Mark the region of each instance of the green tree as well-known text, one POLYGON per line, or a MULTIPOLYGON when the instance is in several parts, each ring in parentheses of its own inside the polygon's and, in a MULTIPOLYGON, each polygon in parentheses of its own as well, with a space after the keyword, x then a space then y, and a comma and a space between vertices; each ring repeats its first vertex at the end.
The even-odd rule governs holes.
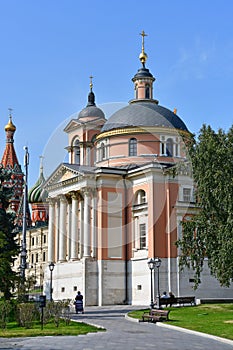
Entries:
POLYGON ((220 129, 217 133, 209 126, 203 125, 197 139, 188 144, 189 154, 193 169, 193 176, 196 186, 196 192, 198 205, 197 214, 188 221, 183 222, 183 232, 182 239, 176 243, 181 249, 180 267, 184 268, 186 266, 193 269, 195 273, 195 288, 197 288, 203 267, 204 258, 208 258, 208 264, 211 275, 215 276, 222 286, 229 286, 233 277, 233 126, 227 133, 220 129))
POLYGON ((19 247, 15 239, 15 233, 13 232, 14 226, 14 216, 11 212, 7 212, 7 208, 9 207, 9 202, 12 195, 12 189, 6 186, 5 182, 9 180, 12 174, 6 169, 0 168, 0 290, 4 295, 5 299, 9 299, 11 296, 11 291, 14 285, 17 275, 12 269, 14 258, 19 252, 19 247))

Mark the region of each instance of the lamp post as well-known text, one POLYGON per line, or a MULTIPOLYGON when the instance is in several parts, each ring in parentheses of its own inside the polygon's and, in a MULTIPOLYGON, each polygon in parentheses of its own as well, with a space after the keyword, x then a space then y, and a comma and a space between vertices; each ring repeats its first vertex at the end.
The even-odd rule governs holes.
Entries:
POLYGON ((22 230, 22 239, 21 258, 21 274, 22 284, 26 283, 25 282, 26 258, 27 259, 26 241, 27 221, 27 208, 28 184, 28 172, 29 158, 28 147, 24 146, 25 154, 24 158, 25 174, 24 183, 23 202, 23 211, 22 230))
POLYGON ((154 307, 153 296, 153 274, 154 266, 155 262, 154 259, 150 258, 147 263, 151 273, 151 301, 150 305, 151 309, 154 307))
POLYGON ((50 275, 50 301, 54 300, 52 298, 53 289, 52 286, 52 275, 54 268, 55 264, 52 262, 51 261, 49 265, 50 275))
POLYGON ((159 269, 161 265, 161 261, 162 262, 160 258, 156 258, 154 259, 154 263, 155 265, 153 266, 157 267, 157 272, 158 270, 157 277, 157 291, 156 302, 157 300, 156 304, 156 308, 159 309, 160 307, 160 294, 159 279, 159 269))

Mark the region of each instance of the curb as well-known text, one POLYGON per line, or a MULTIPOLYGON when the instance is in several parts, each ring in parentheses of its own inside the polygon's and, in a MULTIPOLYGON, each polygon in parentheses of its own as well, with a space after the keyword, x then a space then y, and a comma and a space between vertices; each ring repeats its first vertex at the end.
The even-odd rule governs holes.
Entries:
MULTIPOLYGON (((156 326, 161 327, 173 329, 177 331, 187 333, 192 334, 203 337, 211 339, 224 343, 229 344, 233 346, 233 341, 229 339, 224 338, 197 331, 195 331, 180 327, 176 326, 175 326, 161 322, 158 322, 154 323, 156 326)), ((129 317, 127 313, 125 316, 125 317, 128 321, 135 322, 139 323, 143 321, 129 317)))
POLYGON ((167 324, 161 322, 157 322, 156 325, 160 327, 168 328, 176 330, 182 332, 192 334, 196 334, 194 335, 200 336, 211 339, 228 344, 232 345, 233 347, 233 341, 229 339, 224 338, 212 335, 206 333, 198 332, 200 331, 195 331, 180 327, 167 324))

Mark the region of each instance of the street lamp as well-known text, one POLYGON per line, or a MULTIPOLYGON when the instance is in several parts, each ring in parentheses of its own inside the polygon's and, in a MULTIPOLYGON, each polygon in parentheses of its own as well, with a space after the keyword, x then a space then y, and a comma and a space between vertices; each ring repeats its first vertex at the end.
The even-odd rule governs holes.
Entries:
POLYGON ((156 304, 156 308, 159 309, 160 307, 160 294, 159 279, 159 269, 161 265, 161 261, 162 262, 160 258, 155 258, 154 261, 155 267, 157 267, 157 272, 158 270, 157 277, 157 291, 156 302, 157 300, 156 304))
POLYGON ((53 262, 50 262, 49 266, 50 274, 50 301, 54 300, 52 298, 53 289, 52 288, 52 275, 55 265, 53 262))
POLYGON ((150 258, 147 263, 148 263, 148 266, 151 272, 151 301, 150 305, 151 309, 154 307, 153 296, 153 274, 154 266, 155 262, 154 259, 150 258))
POLYGON ((22 284, 26 283, 25 282, 25 275, 27 254, 26 243, 27 222, 27 215, 28 195, 28 172, 29 158, 28 147, 24 146, 25 154, 24 158, 25 174, 24 182, 23 203, 23 210, 22 231, 22 238, 21 259, 21 274, 22 284))

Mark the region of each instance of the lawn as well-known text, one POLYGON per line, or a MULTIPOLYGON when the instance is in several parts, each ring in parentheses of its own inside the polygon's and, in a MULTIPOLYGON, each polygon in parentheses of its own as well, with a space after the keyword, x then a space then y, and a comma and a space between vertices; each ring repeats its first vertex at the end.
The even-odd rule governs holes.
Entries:
POLYGON ((24 337, 47 336, 70 335, 81 335, 89 333, 94 332, 104 331, 104 329, 99 328, 83 323, 71 321, 67 326, 64 321, 60 321, 59 327, 55 327, 54 322, 50 322, 43 326, 43 331, 41 328, 41 324, 38 322, 35 323, 32 328, 27 329, 23 327, 18 327, 17 322, 11 322, 7 324, 7 328, 4 330, 0 329, 0 337, 24 337))
MULTIPOLYGON (((196 306, 188 307, 175 307, 167 308, 170 310, 169 317, 169 321, 166 323, 180 327, 201 332, 225 338, 233 340, 233 304, 205 304, 196 306)), ((129 316, 132 317, 141 319, 142 313, 147 310, 142 310, 129 313, 129 316)))

